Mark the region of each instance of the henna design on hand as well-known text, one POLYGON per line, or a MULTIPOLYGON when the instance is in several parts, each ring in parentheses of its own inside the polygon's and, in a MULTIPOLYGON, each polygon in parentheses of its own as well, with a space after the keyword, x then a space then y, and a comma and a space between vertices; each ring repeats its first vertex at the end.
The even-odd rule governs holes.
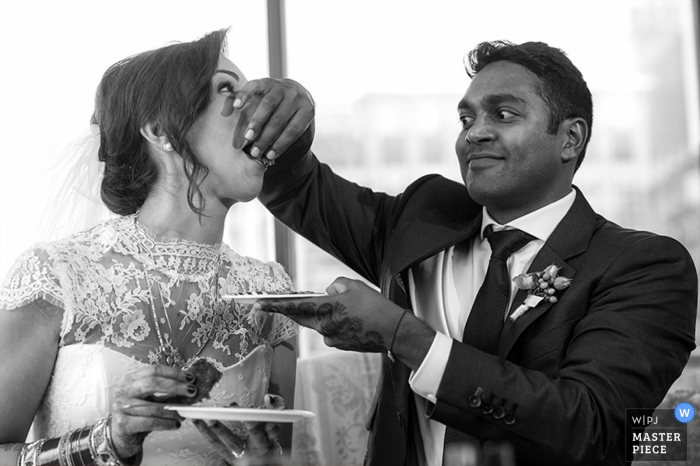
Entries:
POLYGON ((316 324, 317 331, 326 338, 338 340, 341 344, 336 345, 341 349, 364 352, 383 352, 387 350, 387 345, 382 336, 379 332, 372 330, 363 331, 363 323, 362 319, 348 315, 347 309, 341 302, 323 303, 317 306, 314 302, 306 301, 300 302, 274 303, 270 306, 283 314, 293 316, 304 316, 313 317, 316 324))

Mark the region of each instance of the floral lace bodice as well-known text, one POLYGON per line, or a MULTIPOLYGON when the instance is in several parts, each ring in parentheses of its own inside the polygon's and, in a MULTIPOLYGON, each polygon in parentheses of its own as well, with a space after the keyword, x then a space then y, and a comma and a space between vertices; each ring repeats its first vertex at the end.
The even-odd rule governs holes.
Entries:
POLYGON ((209 245, 178 240, 158 239, 131 215, 111 220, 65 239, 35 247, 21 256, 16 262, 0 292, 0 310, 12 310, 41 297, 64 310, 60 339, 61 346, 79 343, 103 345, 145 363, 165 363, 165 355, 159 350, 161 342, 176 348, 186 363, 197 357, 206 357, 222 367, 237 363, 259 344, 275 345, 299 332, 296 324, 283 316, 266 314, 224 299, 221 295, 251 292, 279 292, 292 290, 291 280, 279 264, 240 256, 224 244, 209 245), (154 323, 154 310, 159 319, 154 323))
MULTIPOLYGON (((29 439, 57 437, 69 431, 95 422, 108 414, 115 399, 115 390, 121 378, 145 364, 166 363, 166 355, 160 348, 163 340, 177 350, 185 366, 199 358, 205 358, 216 365, 224 374, 204 405, 227 406, 234 402, 241 406, 260 406, 269 384, 273 350, 276 345, 298 333, 298 326, 284 316, 259 312, 231 300, 223 299, 222 295, 249 292, 283 292, 292 290, 291 280, 279 264, 240 256, 225 245, 208 245, 156 238, 131 215, 112 220, 62 240, 40 245, 26 252, 17 260, 0 292, 0 312, 31 312, 32 307, 22 308, 40 297, 63 310, 58 354, 50 384, 36 415, 29 439)), ((152 432, 144 444, 144 466, 174 466, 219 464, 211 448, 190 422, 186 421, 178 431, 152 432)))

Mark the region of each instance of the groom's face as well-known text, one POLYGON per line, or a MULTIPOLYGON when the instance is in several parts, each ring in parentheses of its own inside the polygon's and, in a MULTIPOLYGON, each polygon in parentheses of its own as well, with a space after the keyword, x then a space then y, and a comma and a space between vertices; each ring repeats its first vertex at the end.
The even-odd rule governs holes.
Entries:
POLYGON ((488 208, 490 214, 503 223, 528 213, 561 197, 563 169, 561 150, 563 143, 562 134, 548 134, 549 111, 545 101, 535 92, 540 79, 523 66, 507 61, 498 61, 488 65, 476 74, 458 107, 462 129, 456 143, 456 148, 462 176, 470 194, 476 201, 488 208))

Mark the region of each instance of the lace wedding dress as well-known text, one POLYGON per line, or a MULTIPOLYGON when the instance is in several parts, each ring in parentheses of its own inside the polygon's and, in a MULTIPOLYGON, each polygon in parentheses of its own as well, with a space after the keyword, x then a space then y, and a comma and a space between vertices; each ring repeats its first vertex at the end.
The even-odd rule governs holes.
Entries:
MULTIPOLYGON (((51 381, 32 426, 29 438, 58 437, 73 429, 92 424, 109 413, 115 399, 114 388, 124 375, 144 365, 159 363, 186 366, 198 358, 206 358, 225 374, 203 405, 227 406, 234 402, 243 407, 261 407, 269 382, 273 347, 299 332, 294 322, 278 314, 270 315, 222 298, 222 294, 250 292, 280 292, 293 290, 291 280, 279 264, 240 256, 225 245, 208 245, 156 237, 131 215, 111 220, 62 240, 37 246, 17 259, 0 294, 0 310, 11 311, 41 298, 63 309, 59 349, 51 381)), ((215 455, 191 422, 185 421, 178 431, 152 432, 144 444, 143 466, 215 464, 215 455)))

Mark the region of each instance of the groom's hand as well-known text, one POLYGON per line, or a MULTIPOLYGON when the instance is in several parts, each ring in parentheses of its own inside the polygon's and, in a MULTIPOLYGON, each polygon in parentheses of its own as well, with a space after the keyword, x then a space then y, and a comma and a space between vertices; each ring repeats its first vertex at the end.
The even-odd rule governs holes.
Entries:
POLYGON ((295 298, 283 300, 268 298, 258 300, 255 305, 259 310, 284 314, 301 325, 314 329, 324 336, 325 343, 329 346, 345 350, 364 352, 382 352, 390 350, 391 340, 404 310, 361 281, 341 277, 337 279, 327 288, 328 296, 308 298, 295 298))
POLYGON ((265 78, 250 81, 239 90, 233 104, 235 110, 243 109, 248 103, 253 107, 249 110, 245 127, 236 132, 234 143, 235 148, 249 147, 250 153, 253 157, 266 157, 273 160, 285 151, 303 135, 309 149, 313 134, 313 121, 315 113, 314 102, 309 92, 297 82, 290 79, 280 79, 265 78))
POLYGON ((326 345, 340 349, 362 352, 379 352, 390 351, 405 364, 415 371, 420 366, 435 337, 435 331, 424 322, 386 298, 381 294, 360 281, 341 277, 337 279, 327 288, 328 296, 305 298, 278 299, 270 298, 259 299, 253 307, 263 311, 281 313, 300 324, 318 331, 323 336, 326 345))

